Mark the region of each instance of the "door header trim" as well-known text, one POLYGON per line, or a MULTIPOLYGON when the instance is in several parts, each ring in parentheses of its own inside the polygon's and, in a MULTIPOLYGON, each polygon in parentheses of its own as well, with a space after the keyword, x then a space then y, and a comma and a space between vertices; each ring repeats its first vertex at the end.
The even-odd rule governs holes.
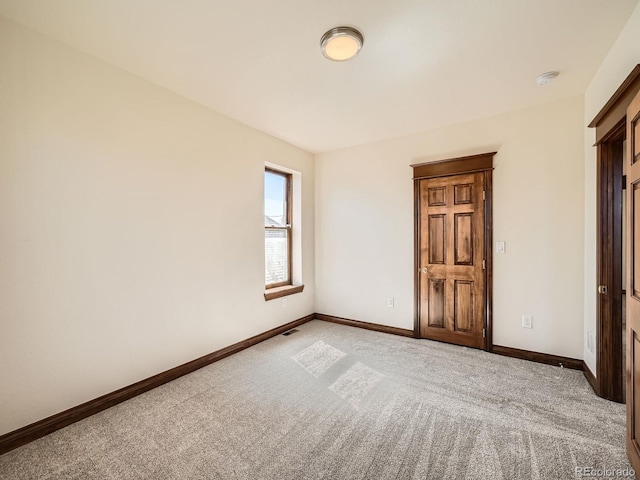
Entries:
POLYGON ((596 128, 596 145, 604 141, 607 134, 620 122, 624 120, 627 108, 637 93, 640 89, 640 64, 637 64, 620 86, 587 127, 596 128))
POLYGON ((410 165, 413 169, 413 179, 422 179, 485 171, 493 169, 493 157, 498 152, 490 152, 481 154, 450 159, 440 161, 420 163, 410 165))

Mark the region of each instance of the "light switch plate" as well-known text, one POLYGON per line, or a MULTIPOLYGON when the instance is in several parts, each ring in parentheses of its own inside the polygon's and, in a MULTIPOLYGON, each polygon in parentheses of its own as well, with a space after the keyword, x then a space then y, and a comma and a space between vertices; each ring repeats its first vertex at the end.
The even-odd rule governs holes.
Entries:
POLYGON ((497 241, 496 244, 496 252, 502 254, 506 253, 506 242, 504 241, 497 241))

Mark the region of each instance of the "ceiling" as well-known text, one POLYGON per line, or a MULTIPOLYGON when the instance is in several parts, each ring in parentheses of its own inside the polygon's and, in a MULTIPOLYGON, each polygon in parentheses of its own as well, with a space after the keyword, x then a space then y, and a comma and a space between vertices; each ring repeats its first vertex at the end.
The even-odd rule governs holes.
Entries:
POLYGON ((215 0, 0 0, 0 14, 276 137, 313 152, 332 150, 445 126, 584 93, 589 82, 639 0, 629 0, 215 0), (339 25, 356 26, 366 37, 361 54, 350 62, 338 63, 324 59, 319 47, 320 38, 326 30, 339 25), (541 88, 534 83, 537 75, 552 69, 561 75, 551 84, 541 88))

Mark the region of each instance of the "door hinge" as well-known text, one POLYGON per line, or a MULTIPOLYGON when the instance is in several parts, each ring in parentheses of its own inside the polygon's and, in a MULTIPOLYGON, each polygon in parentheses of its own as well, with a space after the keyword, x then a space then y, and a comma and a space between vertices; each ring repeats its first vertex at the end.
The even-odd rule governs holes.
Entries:
POLYGON ((482 196, 483 202, 485 199, 485 192, 483 189, 482 196))
POLYGON ((486 329, 483 329, 482 334, 483 332, 483 338, 486 338, 486 329))
POLYGON ((484 259, 482 262, 482 269, 484 270, 486 267, 486 263, 484 259))

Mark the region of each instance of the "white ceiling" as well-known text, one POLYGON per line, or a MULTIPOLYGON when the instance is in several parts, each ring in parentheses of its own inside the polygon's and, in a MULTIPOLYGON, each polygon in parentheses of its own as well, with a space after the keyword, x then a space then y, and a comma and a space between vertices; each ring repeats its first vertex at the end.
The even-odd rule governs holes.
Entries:
POLYGON ((272 135, 313 152, 326 151, 458 123, 582 93, 639 0, 181 0, 0 0, 0 14, 272 135), (343 24, 358 27, 366 38, 360 55, 346 64, 330 62, 320 53, 319 42, 324 31, 343 24), (560 76, 549 86, 537 87, 535 77, 548 70, 559 70, 560 76))

